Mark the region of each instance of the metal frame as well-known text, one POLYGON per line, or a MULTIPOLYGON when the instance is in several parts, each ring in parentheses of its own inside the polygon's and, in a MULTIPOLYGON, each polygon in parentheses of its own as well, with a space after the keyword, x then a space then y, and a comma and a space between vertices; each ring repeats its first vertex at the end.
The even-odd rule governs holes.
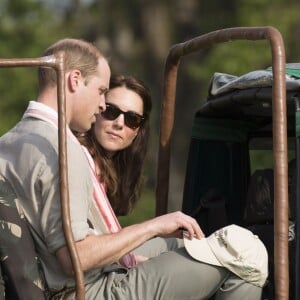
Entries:
POLYGON ((70 254, 74 270, 76 282, 76 299, 81 300, 85 299, 84 279, 74 241, 73 234, 71 228, 69 202, 68 177, 67 160, 66 126, 66 112, 65 89, 65 78, 64 52, 60 52, 55 55, 48 56, 37 58, 0 59, 0 68, 17 67, 37 67, 41 66, 54 68, 57 75, 57 85, 58 107, 58 131, 59 153, 60 190, 61 204, 63 228, 67 244, 70 254))
MULTIPOLYGON (((286 116, 285 53, 284 44, 280 33, 274 27, 237 27, 212 32, 172 47, 166 60, 160 131, 160 138, 157 175, 156 201, 156 214, 159 215, 167 212, 169 181, 170 149, 170 144, 174 123, 175 102, 177 71, 181 57, 216 44, 236 40, 261 40, 265 39, 269 41, 272 53, 272 65, 274 82, 273 91, 273 116, 274 172, 274 189, 275 200, 274 214, 275 224, 274 229, 275 253, 275 293, 276 299, 288 300, 289 292, 288 249, 288 204, 287 157, 286 116)), ((84 280, 70 225, 69 198, 68 189, 66 137, 66 122, 65 113, 66 109, 64 83, 64 54, 60 53, 54 56, 31 59, 0 59, 0 67, 16 67, 43 66, 55 68, 58 79, 58 109, 59 123, 58 121, 60 184, 60 192, 61 198, 63 227, 72 262, 74 267, 76 283, 76 299, 80 300, 85 298, 84 291, 84 280)))
POLYGON ((156 215, 160 215, 167 212, 168 200, 171 142, 172 134, 174 125, 175 103, 177 74, 180 60, 184 56, 214 45, 235 40, 268 40, 271 48, 272 58, 272 67, 274 83, 272 91, 273 127, 274 171, 274 238, 275 295, 276 299, 286 300, 289 299, 288 232, 288 184, 287 141, 286 98, 285 65, 285 51, 283 39, 279 31, 273 27, 240 27, 224 29, 208 33, 179 44, 173 45, 170 50, 166 61, 164 79, 163 96, 161 109, 160 132, 157 175, 156 198, 156 215))

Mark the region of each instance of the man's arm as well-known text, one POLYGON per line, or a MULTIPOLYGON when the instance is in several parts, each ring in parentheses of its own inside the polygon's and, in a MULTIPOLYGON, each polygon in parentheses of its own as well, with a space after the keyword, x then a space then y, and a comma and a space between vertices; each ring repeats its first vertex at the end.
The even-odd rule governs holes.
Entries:
MULTIPOLYGON (((82 270, 86 271, 91 269, 98 268, 117 262, 122 256, 131 251, 149 239, 155 236, 179 236, 181 228, 188 231, 190 235, 201 239, 204 235, 195 219, 180 212, 172 213, 157 217, 139 224, 132 225, 124 228, 119 233, 105 234, 99 236, 91 235, 80 241, 76 242, 76 246, 81 264, 82 270)), ((70 275, 73 273, 71 261, 67 247, 63 247, 57 250, 56 255, 65 272, 70 275)))

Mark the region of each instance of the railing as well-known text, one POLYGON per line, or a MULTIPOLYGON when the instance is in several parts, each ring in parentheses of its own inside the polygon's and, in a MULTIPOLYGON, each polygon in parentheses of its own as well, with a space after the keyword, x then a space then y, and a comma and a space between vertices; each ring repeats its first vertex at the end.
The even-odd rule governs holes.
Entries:
POLYGON ((0 68, 17 67, 37 67, 41 66, 54 68, 57 75, 57 85, 58 107, 58 130, 59 152, 60 191, 62 215, 63 228, 67 244, 70 254, 75 274, 76 284, 76 299, 81 300, 85 299, 84 279, 76 249, 71 228, 69 202, 68 176, 67 159, 66 128, 66 104, 65 100, 64 53, 60 52, 55 57, 54 55, 37 58, 26 58, 4 59, 0 59, 0 68))
POLYGON ((178 68, 180 59, 184 56, 214 45, 235 40, 268 40, 271 48, 272 56, 272 67, 274 84, 272 89, 273 103, 273 138, 274 160, 274 238, 275 274, 275 293, 276 299, 285 300, 289 299, 288 234, 288 186, 287 139, 286 98, 285 63, 285 50, 283 40, 280 33, 274 27, 239 27, 233 28, 218 30, 172 46, 166 61, 165 70, 163 95, 161 111, 160 133, 157 176, 156 199, 156 215, 160 215, 167 212, 169 183, 170 155, 170 149, 172 133, 174 124, 176 85, 178 68))

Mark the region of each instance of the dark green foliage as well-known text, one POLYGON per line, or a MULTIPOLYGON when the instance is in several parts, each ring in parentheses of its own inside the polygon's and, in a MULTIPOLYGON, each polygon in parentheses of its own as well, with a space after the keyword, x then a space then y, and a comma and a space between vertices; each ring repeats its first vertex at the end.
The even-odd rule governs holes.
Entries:
MULTIPOLYGON (((70 0, 66 1, 54 0, 2 0, 0 6, 0 58, 39 57, 43 50, 54 41, 62 37, 84 38, 95 43, 109 58, 113 73, 123 73, 135 75, 144 80, 151 90, 153 98, 152 131, 148 160, 146 165, 147 183, 152 189, 155 183, 160 104, 162 93, 162 84, 165 60, 172 45, 203 34, 219 29, 240 26, 275 26, 282 34, 285 42, 287 62, 295 62, 300 60, 300 47, 298 41, 300 20, 298 15, 300 4, 298 0, 279 0, 273 1, 261 0, 249 1, 245 0, 211 1, 185 0, 158 0, 154 1, 138 0, 70 0)), ((209 81, 215 71, 239 75, 254 69, 265 68, 271 64, 271 54, 267 41, 255 42, 244 41, 225 44, 211 48, 186 58, 181 63, 178 76, 176 115, 172 150, 173 157, 171 174, 174 178, 175 186, 171 188, 177 198, 180 198, 180 187, 183 183, 183 178, 190 133, 193 116, 206 95, 209 81)), ((1 135, 15 124, 22 114, 28 100, 35 99, 37 90, 36 69, 18 69, 0 70, 0 109, 1 135)))

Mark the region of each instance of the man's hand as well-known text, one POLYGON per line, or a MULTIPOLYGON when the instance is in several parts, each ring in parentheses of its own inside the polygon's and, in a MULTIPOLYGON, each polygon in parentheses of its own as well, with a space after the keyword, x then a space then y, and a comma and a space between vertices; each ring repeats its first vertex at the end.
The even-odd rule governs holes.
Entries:
POLYGON ((151 224, 149 224, 156 233, 156 235, 165 237, 168 236, 182 237, 182 230, 187 231, 190 237, 195 237, 199 239, 203 238, 205 236, 195 219, 179 211, 167 214, 152 219, 148 221, 151 224))

